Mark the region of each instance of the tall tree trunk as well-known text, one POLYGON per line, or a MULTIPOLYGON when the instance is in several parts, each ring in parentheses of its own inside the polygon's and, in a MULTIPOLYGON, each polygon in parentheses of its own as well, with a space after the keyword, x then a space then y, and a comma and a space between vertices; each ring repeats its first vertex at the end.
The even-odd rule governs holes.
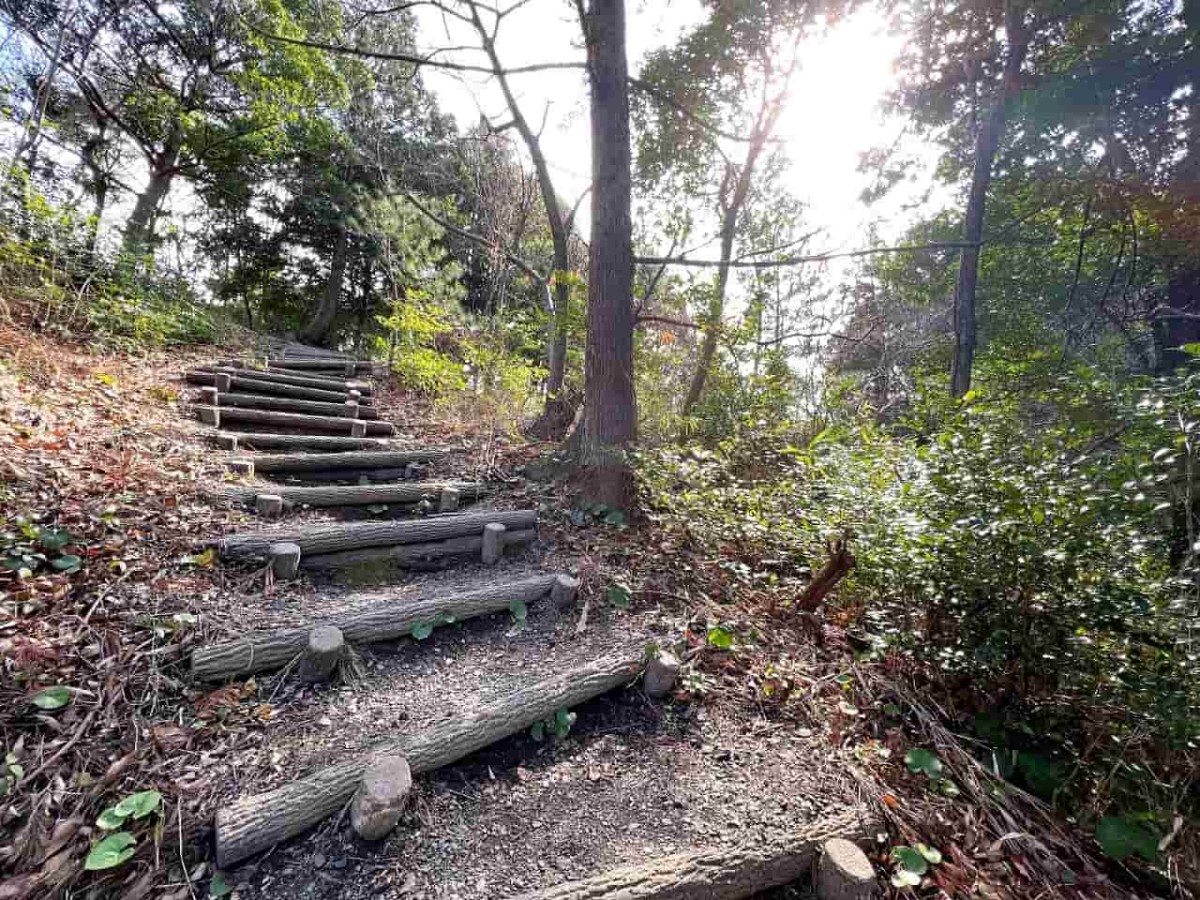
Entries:
POLYGON ((631 161, 624 0, 589 0, 585 22, 591 106, 592 171, 591 248, 585 363, 585 405, 581 460, 589 472, 597 500, 626 509, 631 501, 631 482, 623 450, 635 439, 637 428, 633 372, 633 266, 631 204, 631 161))
POLYGON ((125 229, 122 251, 132 256, 141 256, 147 252, 153 233, 154 222, 161 203, 169 191, 176 172, 182 143, 182 132, 176 127, 162 150, 152 160, 149 180, 146 187, 138 197, 125 229))
POLYGON ((349 253, 349 241, 348 234, 344 226, 338 226, 331 263, 330 274, 320 302, 312 319, 298 336, 298 340, 303 343, 322 345, 326 342, 338 310, 349 253))
POLYGON ((963 227, 963 240, 966 245, 961 251, 954 307, 955 347, 951 377, 951 394, 955 397, 963 397, 970 388, 977 335, 976 312, 976 291, 987 194, 990 184, 994 162, 1005 127, 1007 105, 1020 90, 1020 70, 1027 52, 1030 37, 1023 22, 1023 13, 1013 0, 1007 0, 1005 7, 1005 26, 1008 49, 998 91, 977 135, 971 186, 963 227))

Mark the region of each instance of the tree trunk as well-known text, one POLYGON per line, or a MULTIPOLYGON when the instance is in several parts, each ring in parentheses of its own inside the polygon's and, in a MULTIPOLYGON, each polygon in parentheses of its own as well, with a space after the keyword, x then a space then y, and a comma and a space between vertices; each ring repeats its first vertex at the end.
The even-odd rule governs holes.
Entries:
POLYGON ((326 342, 338 311, 349 254, 349 235, 344 225, 339 225, 335 240, 329 276, 318 307, 312 319, 297 337, 301 342, 321 345, 326 342))
POLYGON ((495 511, 435 516, 416 521, 342 523, 228 535, 220 541, 221 554, 228 558, 243 558, 266 557, 272 544, 281 542, 296 543, 304 554, 322 554, 367 547, 430 542, 453 537, 480 534, 488 523, 500 523, 511 529, 524 529, 536 527, 538 513, 530 511, 495 511))
POLYGON ((736 900, 797 881, 809 875, 821 847, 827 840, 837 837, 861 841, 870 840, 873 830, 863 809, 853 809, 799 827, 787 837, 768 842, 751 841, 724 848, 710 848, 671 855, 644 863, 620 867, 585 880, 567 883, 521 895, 515 900, 690 900, 736 900))
POLYGON ((217 863, 223 869, 302 832, 338 811, 355 791, 362 773, 376 755, 397 752, 406 758, 414 775, 440 768, 552 716, 559 707, 574 707, 631 681, 639 671, 642 651, 640 646, 536 682, 458 718, 433 722, 427 729, 390 741, 359 757, 290 782, 268 793, 243 798, 217 811, 215 828, 217 863))
POLYGON ((124 253, 137 257, 146 254, 150 247, 155 220, 161 203, 169 191, 176 171, 182 144, 182 133, 176 126, 169 137, 162 151, 152 160, 149 180, 146 187, 138 197, 126 225, 122 249, 124 253))
MULTIPOLYGON (((458 621, 506 609, 515 602, 533 603, 548 594, 558 575, 550 574, 527 579, 489 584, 464 593, 435 596, 400 596, 316 623, 338 627, 347 642, 355 644, 395 640, 409 635, 414 627, 421 623, 435 624, 448 618, 458 621)), ((311 628, 307 626, 266 633, 248 635, 237 640, 196 649, 192 655, 192 676, 207 681, 239 677, 284 666, 305 647, 311 628)))
POLYGON ((976 311, 976 294, 986 200, 995 159, 1004 131, 1007 105, 1020 90, 1020 72, 1028 47, 1030 37, 1024 26, 1023 15, 1013 0, 1007 0, 1005 7, 1005 25, 1008 48, 999 89, 977 135, 971 186, 963 226, 963 241, 967 246, 962 247, 954 307, 955 346, 951 377, 951 395, 960 398, 970 389, 977 336, 976 311))
POLYGON ((631 164, 624 0, 589 0, 585 23, 590 89, 592 153, 592 198, 591 249, 587 326, 585 400, 582 458, 594 499, 620 509, 630 507, 632 482, 623 451, 636 437, 637 427, 633 364, 633 268, 631 206, 631 164))

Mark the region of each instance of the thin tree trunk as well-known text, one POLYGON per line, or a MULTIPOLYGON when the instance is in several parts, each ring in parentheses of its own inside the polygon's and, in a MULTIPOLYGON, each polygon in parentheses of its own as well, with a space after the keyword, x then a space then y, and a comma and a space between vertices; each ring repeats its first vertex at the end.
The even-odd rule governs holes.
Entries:
POLYGON ((636 438, 637 425, 633 370, 633 266, 631 208, 631 161, 624 0, 589 0, 585 23, 591 102, 592 173, 591 249, 587 325, 584 435, 582 442, 582 461, 591 474, 597 500, 619 508, 629 507, 631 484, 623 450, 636 438))
POLYGON ((349 253, 349 241, 348 234, 344 226, 339 226, 337 230, 329 277, 319 305, 311 321, 297 337, 300 342, 319 346, 324 344, 332 327, 338 310, 349 253))
POLYGON ((176 172, 182 143, 182 133, 176 128, 168 139, 167 144, 152 162, 149 180, 146 187, 138 197, 125 229, 123 252, 138 257, 147 251, 153 234, 154 221, 162 201, 169 191, 176 172))
POLYGON ((963 239, 954 308, 955 347, 951 377, 951 394, 955 397, 963 397, 970 388, 977 339, 976 296, 979 263, 987 194, 990 184, 994 162, 1004 130, 1007 104, 1018 93, 1020 86, 1020 71, 1028 49, 1029 35, 1025 30, 1022 13, 1011 0, 1005 4, 1005 24, 1008 49, 998 93, 978 133, 974 158, 971 187, 963 225, 963 239))

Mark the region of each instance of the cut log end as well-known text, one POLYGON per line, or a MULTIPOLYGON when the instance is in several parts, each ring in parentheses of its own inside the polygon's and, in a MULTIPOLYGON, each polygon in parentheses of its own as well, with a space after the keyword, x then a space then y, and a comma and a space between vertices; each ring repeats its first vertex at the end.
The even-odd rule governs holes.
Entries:
POLYGON ((301 661, 299 676, 304 683, 317 683, 327 681, 331 678, 343 656, 345 649, 345 642, 343 633, 339 628, 329 625, 313 627, 309 633, 307 646, 301 661))
POLYGON ((211 406, 202 406, 197 408, 197 414, 198 418, 202 423, 216 427, 220 427, 220 412, 218 408, 210 405, 211 406))
POLYGON ((247 477, 253 477, 255 469, 254 460, 248 457, 238 457, 240 458, 231 459, 226 462, 227 471, 235 475, 247 477))
POLYGON ((255 495, 255 508, 257 513, 262 516, 268 518, 277 518, 282 514, 284 506, 284 501, 282 496, 277 494, 264 494, 255 495))
POLYGON ((565 574, 559 574, 556 579, 551 589, 550 598, 555 609, 561 611, 568 609, 574 605, 579 585, 579 580, 565 574))
POLYGON ((817 896, 822 900, 868 900, 878 894, 878 883, 874 869, 865 853, 854 842, 841 838, 834 838, 824 843, 816 871, 816 882, 817 896))
POLYGON ((227 393, 232 390, 233 376, 227 373, 219 373, 215 375, 215 391, 222 393, 227 393))
POLYGON ((299 545, 291 542, 279 542, 271 545, 269 549, 269 556, 272 571, 277 580, 290 580, 296 577, 299 569, 301 554, 301 549, 299 545))
POLYGON ((375 841, 386 837, 398 824, 412 786, 411 768, 403 755, 389 754, 375 758, 364 771, 351 805, 350 814, 351 824, 355 832, 364 840, 375 841))
POLYGON ((203 387, 200 391, 200 402, 209 406, 215 407, 219 406, 219 398, 218 389, 214 387, 203 387))
POLYGON ((459 508, 460 498, 460 493, 458 489, 453 487, 446 487, 441 492, 439 500, 439 513, 446 513, 456 512, 459 508))
POLYGON ((494 565, 501 559, 504 550, 506 527, 503 523, 489 523, 484 526, 481 553, 482 562, 486 565, 494 565))
POLYGON ((680 662, 674 655, 666 651, 661 651, 648 662, 644 676, 644 687, 647 695, 655 699, 661 699, 667 696, 673 689, 680 670, 680 662))
POLYGON ((222 434, 217 436, 217 446, 224 450, 235 452, 239 449, 239 443, 237 435, 227 434, 222 434))

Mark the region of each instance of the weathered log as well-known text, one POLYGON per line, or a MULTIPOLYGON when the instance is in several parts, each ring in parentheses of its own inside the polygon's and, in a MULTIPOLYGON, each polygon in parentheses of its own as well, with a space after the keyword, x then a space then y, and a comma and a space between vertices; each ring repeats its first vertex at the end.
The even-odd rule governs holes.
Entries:
POLYGON ((243 798, 216 812, 215 833, 217 863, 223 869, 302 832, 339 810, 357 789, 363 771, 378 755, 399 753, 406 758, 414 775, 443 767, 554 714, 559 707, 574 707, 631 681, 640 668, 640 647, 629 649, 528 685, 475 712, 450 720, 443 719, 423 730, 392 740, 355 759, 294 780, 270 792, 243 798))
POLYGON ((300 681, 311 684, 328 681, 332 676, 345 651, 346 644, 343 632, 337 626, 325 624, 314 627, 308 632, 299 670, 300 681))
MULTIPOLYGON (((212 436, 218 444, 227 449, 267 450, 305 448, 311 451, 320 451, 319 456, 302 454, 313 460, 315 468, 324 468, 315 465, 318 461, 338 452, 360 450, 383 451, 390 445, 387 440, 375 438, 355 438, 346 436, 295 434, 219 432, 212 436)), ((283 456, 292 454, 277 454, 283 456)))
MULTIPOLYGON (((554 574, 514 581, 496 582, 462 593, 442 593, 429 596, 415 596, 384 600, 363 609, 328 619, 320 624, 338 628, 347 642, 357 644, 395 640, 410 634, 415 626, 422 623, 435 624, 448 618, 459 621, 504 610, 517 600, 530 604, 548 595, 554 580, 554 574)), ((310 629, 302 627, 250 635, 237 640, 197 649, 192 653, 192 676, 200 681, 216 681, 274 669, 285 665, 309 644, 310 629)))
POLYGON ((368 406, 354 406, 355 415, 348 415, 346 403, 350 401, 336 403, 253 394, 233 393, 218 393, 217 398, 217 405, 224 410, 232 407, 306 413, 316 415, 338 416, 376 420, 379 415, 377 410, 368 406))
POLYGON ((325 377, 315 374, 306 374, 279 372, 271 372, 261 369, 219 367, 201 367, 193 371, 199 373, 211 372, 215 374, 223 372, 229 374, 261 381, 343 392, 358 390, 364 397, 373 395, 373 387, 365 381, 333 377, 325 377))
POLYGON ((444 452, 435 450, 390 451, 330 453, 318 455, 308 454, 266 454, 255 457, 258 473, 317 471, 343 468, 348 469, 400 468, 411 462, 436 460, 446 456, 444 452))
POLYGON ((445 485, 440 492, 438 509, 439 513, 452 513, 458 511, 462 497, 462 493, 458 486, 450 485, 445 485))
MULTIPOLYGON (((249 409, 233 407, 219 407, 219 423, 249 422, 287 428, 305 429, 317 431, 332 431, 350 433, 356 424, 369 435, 390 436, 394 434, 394 428, 391 423, 374 421, 365 421, 334 416, 323 416, 255 409, 249 409)), ((206 411, 211 410, 216 414, 218 408, 201 406, 197 408, 201 421, 205 421, 206 411)))
POLYGON ((254 504, 256 513, 266 518, 277 518, 282 514, 284 507, 284 498, 277 493, 259 493, 254 496, 254 504))
POLYGON ((325 471, 305 471, 276 473, 267 477, 274 481, 286 481, 290 483, 306 484, 310 483, 321 484, 356 484, 363 485, 375 483, 387 483, 408 481, 405 468, 382 469, 333 469, 325 471))
MULTIPOLYGON (((427 568, 435 565, 441 560, 457 556, 480 556, 483 541, 482 534, 445 539, 441 541, 367 548, 306 556, 303 561, 304 568, 313 570, 322 571, 377 565, 394 566, 398 568, 427 568)), ((510 530, 506 531, 505 550, 525 547, 537 539, 536 529, 510 530)))
POLYGON ((460 483, 449 485, 443 482, 412 483, 404 482, 399 484, 310 486, 273 486, 264 492, 256 487, 222 485, 213 490, 214 495, 228 502, 250 505, 256 503, 256 498, 265 494, 278 495, 286 505, 322 508, 345 506, 365 506, 379 504, 414 504, 426 499, 438 498, 446 487, 454 487, 463 498, 477 498, 484 493, 484 486, 478 484, 460 483))
POLYGON ((368 547, 421 543, 474 534, 482 535, 485 524, 496 522, 515 529, 536 527, 537 511, 494 511, 436 516, 414 521, 353 522, 228 535, 219 542, 222 555, 231 558, 264 557, 272 543, 288 541, 298 544, 304 554, 322 554, 368 547))
POLYGON ((787 836, 771 841, 752 840, 727 848, 708 848, 667 856, 645 863, 620 867, 586 880, 571 882, 521 895, 517 900, 695 900, 739 900, 798 880, 808 875, 821 845, 832 837, 849 836, 860 840, 869 834, 864 811, 852 809, 800 827, 787 836))
POLYGON ((209 386, 215 385, 221 393, 232 391, 249 394, 269 395, 335 403, 341 403, 354 398, 354 394, 359 394, 360 404, 370 405, 370 398, 363 397, 358 389, 342 391, 278 383, 262 379, 198 370, 187 373, 186 379, 193 384, 209 386), (222 378, 227 378, 229 386, 224 388, 218 381, 222 378))
POLYGON ((268 370, 289 370, 345 373, 348 369, 352 373, 370 373, 373 369, 373 362, 367 361, 344 362, 335 360, 311 359, 273 359, 268 361, 268 370))

